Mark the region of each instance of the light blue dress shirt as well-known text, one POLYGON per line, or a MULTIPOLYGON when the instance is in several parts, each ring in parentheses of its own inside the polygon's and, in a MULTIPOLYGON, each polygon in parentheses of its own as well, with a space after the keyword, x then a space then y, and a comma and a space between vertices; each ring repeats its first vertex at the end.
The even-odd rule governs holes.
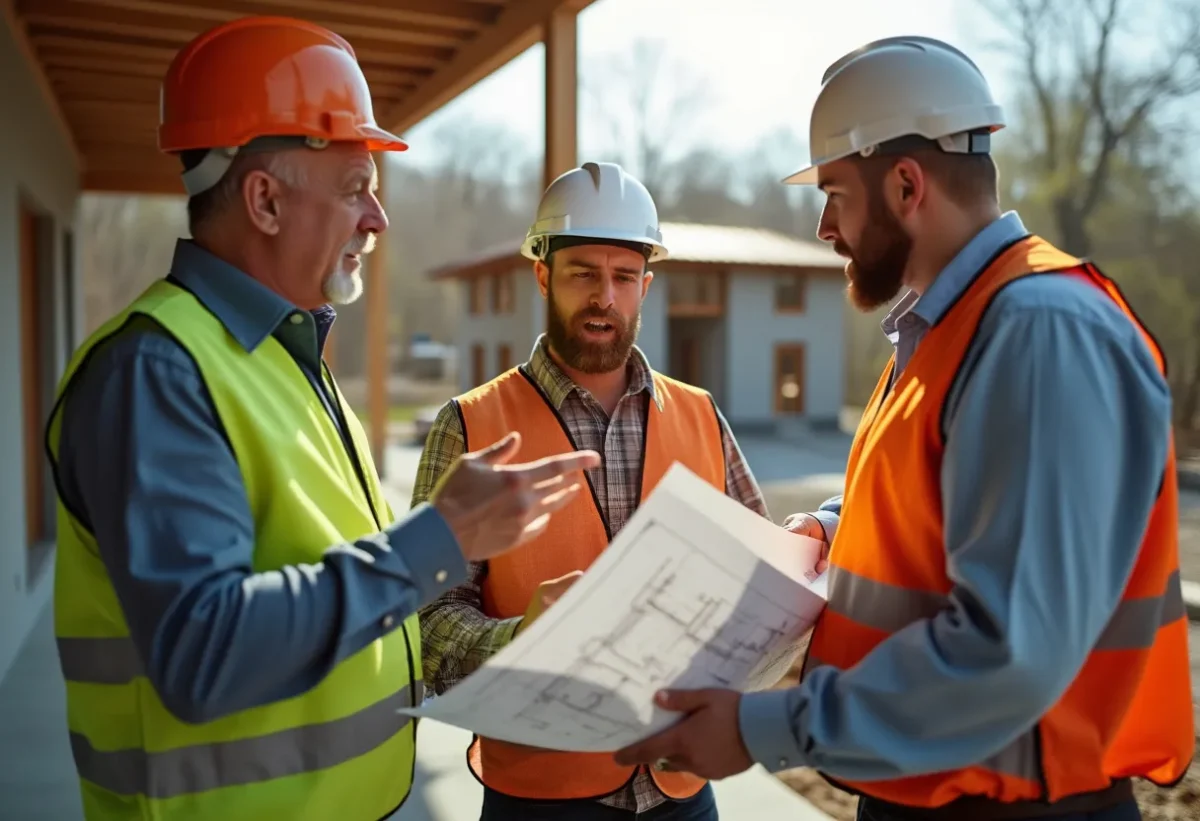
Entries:
MULTIPOLYGON (((839 779, 869 781, 955 769, 990 757, 1034 725, 1061 696, 1077 674, 1119 602, 1159 490, 1168 450, 1171 410, 1169 390, 1141 333, 1109 299, 1088 284, 1066 277, 1036 275, 1003 288, 986 313, 947 400, 945 453, 941 472, 947 572, 954 585, 951 608, 888 637, 851 670, 817 667, 796 688, 748 694, 741 699, 739 727, 751 756, 771 771, 807 765, 839 779)), ((985 228, 945 268, 923 296, 904 295, 882 326, 895 346, 899 373, 931 327, 939 321, 996 253, 1029 232, 1011 211, 985 228)), ((834 497, 818 513, 830 539, 835 536, 841 497, 834 497)))
MULTIPOLYGON (((338 663, 392 630, 400 629, 402 620, 466 578, 467 565, 455 537, 435 508, 421 504, 383 532, 348 544, 331 545, 321 562, 254 573, 255 527, 240 469, 196 363, 184 349, 152 320, 141 318, 98 346, 72 383, 63 412, 59 476, 64 501, 95 538, 148 676, 167 708, 183 721, 202 722, 304 693, 322 680, 338 663)), ((247 275, 187 241, 179 241, 170 273, 216 316, 239 345, 251 352, 271 334, 290 352, 341 429, 340 413, 319 375, 321 350, 335 314, 330 306, 303 312, 247 275)))

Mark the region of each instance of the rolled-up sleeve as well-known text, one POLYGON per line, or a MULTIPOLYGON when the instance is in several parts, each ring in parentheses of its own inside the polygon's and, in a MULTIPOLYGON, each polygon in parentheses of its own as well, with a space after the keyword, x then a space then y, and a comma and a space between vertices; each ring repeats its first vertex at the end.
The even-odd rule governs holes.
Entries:
POLYGON ((242 475, 195 363, 172 339, 152 329, 138 329, 106 342, 77 377, 65 402, 58 474, 64 500, 94 536, 151 682, 169 709, 184 721, 202 722, 300 694, 315 686, 336 664, 400 625, 401 621, 466 577, 466 564, 452 532, 435 509, 423 504, 382 533, 329 548, 322 561, 259 572, 253 570, 256 534, 242 475))
POLYGON ((1066 691, 1112 616, 1134 564, 1161 483, 1169 442, 1170 400, 1167 386, 1138 331, 1112 306, 1079 282, 1044 279, 997 298, 960 373, 969 374, 949 399, 941 481, 948 574, 953 583, 949 606, 935 617, 915 622, 886 639, 850 670, 816 667, 797 688, 743 696, 740 719, 744 740, 755 759, 771 770, 804 765, 847 780, 872 780, 935 772, 985 760, 1033 726, 1066 691))

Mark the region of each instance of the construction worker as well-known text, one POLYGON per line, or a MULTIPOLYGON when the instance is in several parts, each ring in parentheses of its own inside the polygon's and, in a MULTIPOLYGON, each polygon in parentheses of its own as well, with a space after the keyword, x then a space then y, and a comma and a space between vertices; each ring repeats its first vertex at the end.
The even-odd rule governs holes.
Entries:
POLYGON ((859 819, 1058 819, 1120 821, 1139 818, 1131 777, 1169 786, 1185 773, 1195 745, 1185 617, 1177 556, 1177 488, 1170 399, 1161 351, 1114 286, 1093 264, 1071 256, 1026 230, 1016 212, 1000 213, 990 138, 1005 122, 983 75, 967 56, 945 43, 919 36, 873 41, 843 57, 827 71, 810 120, 812 164, 787 181, 818 185, 828 196, 817 233, 845 257, 852 301, 864 310, 883 306, 906 289, 882 325, 896 349, 863 416, 848 458, 844 495, 816 514, 793 517, 792 529, 831 540, 829 603, 814 631, 797 688, 750 694, 713 690, 661 694, 661 704, 685 715, 669 730, 616 755, 621 764, 666 758, 670 767, 720 779, 759 762, 769 770, 814 767, 835 785, 860 796, 859 819))
POLYGON ((410 792, 416 726, 396 710, 423 700, 417 608, 466 578, 467 561, 488 559, 530 537, 583 485, 570 474, 599 462, 595 452, 553 456, 533 465, 510 465, 518 437, 456 462, 429 501, 397 522, 384 495, 362 428, 320 358, 337 304, 360 293, 359 260, 388 222, 372 188, 376 173, 370 151, 403 150, 404 142, 375 125, 366 83, 347 42, 320 27, 288 18, 243 18, 200 35, 174 57, 163 86, 159 145, 182 159, 192 241, 179 241, 170 270, 76 350, 62 381, 46 439, 59 495, 55 625, 67 693, 68 723, 86 817, 92 821, 288 818, 303 821, 375 821, 390 815, 410 792))
MULTIPOLYGON (((522 456, 531 459, 573 448, 591 448, 603 454, 602 464, 587 473, 591 494, 582 494, 535 540, 507 556, 473 564, 469 580, 421 611, 422 655, 426 679, 439 695, 476 669, 542 613, 595 560, 676 460, 722 491, 765 517, 768 513, 760 491, 710 393, 658 374, 635 344, 641 321, 641 305, 654 276, 647 266, 667 257, 654 201, 642 183, 613 163, 587 163, 556 178, 545 192, 521 251, 532 262, 539 290, 547 305, 546 332, 538 339, 527 362, 452 400, 440 410, 427 439, 414 489, 413 504, 421 504, 459 454, 487 447, 511 430, 522 433, 522 456)), ((614 765, 611 755, 568 753, 537 749, 476 737, 468 750, 469 767, 484 787, 482 821, 594 820, 643 818, 664 821, 709 821, 718 817, 710 786, 693 775, 614 765)))

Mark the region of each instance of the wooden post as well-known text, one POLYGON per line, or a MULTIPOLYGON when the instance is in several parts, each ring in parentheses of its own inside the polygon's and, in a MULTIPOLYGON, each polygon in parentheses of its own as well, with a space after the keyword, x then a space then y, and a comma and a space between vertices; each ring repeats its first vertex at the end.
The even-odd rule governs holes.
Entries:
MULTIPOLYGON (((385 459, 388 431, 390 358, 389 354, 387 273, 387 232, 376 236, 375 250, 367 257, 367 266, 364 296, 366 300, 365 349, 368 410, 368 430, 373 459, 380 478, 385 475, 385 459)), ((376 157, 379 186, 377 196, 381 202, 385 202, 386 153, 378 153, 376 157)))
POLYGON ((545 60, 545 137, 543 189, 549 185, 556 177, 577 166, 577 13, 569 7, 557 10, 551 14, 545 25, 544 38, 545 60))

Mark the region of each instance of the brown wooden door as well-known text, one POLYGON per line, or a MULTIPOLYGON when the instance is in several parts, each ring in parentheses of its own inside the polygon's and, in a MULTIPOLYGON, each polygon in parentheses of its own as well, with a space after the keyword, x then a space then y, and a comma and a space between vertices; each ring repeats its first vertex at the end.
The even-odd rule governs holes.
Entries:
POLYGON ((19 239, 20 279, 19 283, 22 409, 23 420, 25 507, 28 543, 32 545, 46 538, 44 505, 43 406, 41 395, 42 344, 39 291, 39 273, 41 269, 38 242, 38 220, 35 214, 22 206, 20 213, 19 239))

